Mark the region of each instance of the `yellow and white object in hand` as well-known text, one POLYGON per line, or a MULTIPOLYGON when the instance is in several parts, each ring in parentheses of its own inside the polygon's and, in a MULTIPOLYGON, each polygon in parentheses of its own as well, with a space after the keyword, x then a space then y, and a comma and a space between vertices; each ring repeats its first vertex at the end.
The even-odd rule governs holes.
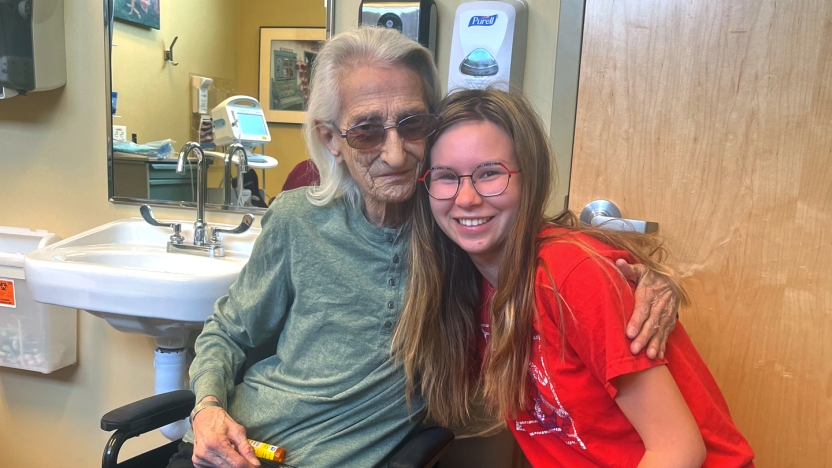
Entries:
POLYGON ((262 459, 275 461, 278 462, 283 462, 285 458, 286 452, 284 448, 248 439, 248 441, 253 448, 255 453, 255 456, 262 459))

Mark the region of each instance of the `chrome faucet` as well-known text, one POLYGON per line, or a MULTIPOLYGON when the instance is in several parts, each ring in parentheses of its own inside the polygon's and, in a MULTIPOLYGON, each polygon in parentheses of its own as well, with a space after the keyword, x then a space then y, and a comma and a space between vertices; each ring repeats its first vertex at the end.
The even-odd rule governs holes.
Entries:
MULTIPOLYGON (((225 154, 224 161, 224 177, 223 181, 224 191, 224 203, 227 205, 231 204, 231 166, 234 164, 232 160, 235 153, 239 153, 239 172, 244 173, 248 171, 248 164, 247 153, 244 147, 238 143, 233 143, 228 148, 225 154)), ((238 189, 238 193, 242 193, 243 188, 241 185, 238 189)))
POLYGON ((202 149, 198 143, 194 142, 188 142, 182 148, 179 153, 176 169, 176 173, 184 173, 185 169, 185 164, 190 153, 194 152, 197 159, 197 188, 196 192, 197 218, 194 224, 194 238, 193 245, 202 246, 206 244, 206 225, 204 221, 205 205, 207 181, 207 160, 202 149))
MULTIPOLYGON (((249 230, 255 218, 249 214, 245 214, 240 225, 232 229, 222 229, 212 226, 210 239, 206 239, 205 207, 207 180, 207 159, 198 143, 190 142, 184 145, 179 154, 176 171, 183 174, 188 156, 192 152, 196 155, 198 168, 196 197, 197 211, 197 219, 194 225, 194 237, 192 245, 184 244, 184 238, 181 234, 181 223, 161 222, 154 218, 151 208, 147 205, 141 205, 140 212, 143 218, 151 225, 172 228, 174 232, 167 245, 167 251, 205 255, 212 257, 222 257, 226 255, 221 239, 221 234, 239 234, 249 230)), ((242 150, 240 161, 241 171, 246 171, 248 166, 247 159, 242 145, 232 145, 226 156, 226 171, 230 172, 227 167, 234 152, 242 150)))

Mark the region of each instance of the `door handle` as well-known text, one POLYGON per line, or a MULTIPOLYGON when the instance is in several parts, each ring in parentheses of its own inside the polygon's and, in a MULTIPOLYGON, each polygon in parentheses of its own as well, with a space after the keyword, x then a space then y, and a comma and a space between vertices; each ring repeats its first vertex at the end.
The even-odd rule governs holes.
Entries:
POLYGON ((592 202, 585 206, 580 215, 580 220, 585 224, 606 229, 622 231, 630 231, 648 234, 658 231, 658 223, 639 220, 627 219, 621 218, 621 213, 617 206, 611 201, 600 199, 592 202))

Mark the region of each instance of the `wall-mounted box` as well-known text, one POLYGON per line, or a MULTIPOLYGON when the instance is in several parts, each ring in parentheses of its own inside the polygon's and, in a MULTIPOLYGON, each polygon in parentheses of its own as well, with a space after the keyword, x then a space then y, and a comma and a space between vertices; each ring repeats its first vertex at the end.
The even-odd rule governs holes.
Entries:
POLYGON ((12 97, 34 91, 41 91, 54 89, 66 85, 66 65, 63 0, 26 0, 24 1, 0 1, 0 60, 0 99, 12 97))
POLYGON ((475 1, 462 3, 457 8, 454 21, 449 69, 448 91, 470 88, 482 88, 492 85, 507 90, 511 87, 518 89, 522 88, 525 65, 528 19, 528 8, 525 0, 502 0, 498 1, 475 1))
POLYGON ((58 369, 76 363, 77 310, 35 302, 32 298, 26 283, 23 265, 25 254, 58 241, 59 237, 42 230, 35 231, 20 228, 0 227, 0 366, 9 367, 44 373, 50 373, 58 369))
POLYGON ((359 9, 359 26, 375 26, 398 30, 407 37, 418 42, 431 51, 432 55, 436 58, 437 34, 437 26, 438 16, 436 2, 432 0, 362 0, 359 9))

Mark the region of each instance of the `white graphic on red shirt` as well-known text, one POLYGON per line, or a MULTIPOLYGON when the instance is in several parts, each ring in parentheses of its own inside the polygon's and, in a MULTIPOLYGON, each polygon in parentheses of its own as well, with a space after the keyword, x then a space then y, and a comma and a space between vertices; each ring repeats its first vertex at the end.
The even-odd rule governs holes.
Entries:
MULTIPOLYGON (((527 432, 531 436, 550 434, 556 434, 568 445, 578 445, 586 451, 586 447, 579 436, 573 420, 569 413, 564 409, 556 393, 544 361, 540 338, 537 333, 533 337, 537 353, 533 355, 529 368, 529 372, 532 378, 537 384, 535 390, 536 394, 533 398, 534 406, 529 412, 532 419, 525 420, 519 419, 515 421, 515 427, 517 431, 527 432), (554 404, 546 399, 540 390, 540 386, 547 388, 552 396, 554 404)), ((481 330, 487 343, 490 336, 490 325, 481 323, 481 330)))
POLYGON ((530 364, 529 371, 530 375, 538 383, 534 399, 534 409, 530 412, 533 419, 527 420, 518 419, 515 423, 517 430, 527 432, 531 436, 555 433, 568 445, 578 445, 586 451, 586 447, 578 434, 573 420, 569 413, 564 409, 556 393, 544 361, 542 357, 541 340, 537 333, 533 337, 537 352, 530 364), (546 387, 552 396, 554 404, 546 399, 540 390, 540 386, 546 387))
POLYGON ((485 342, 487 342, 490 336, 490 325, 488 324, 481 324, 481 331, 483 335, 485 342))

